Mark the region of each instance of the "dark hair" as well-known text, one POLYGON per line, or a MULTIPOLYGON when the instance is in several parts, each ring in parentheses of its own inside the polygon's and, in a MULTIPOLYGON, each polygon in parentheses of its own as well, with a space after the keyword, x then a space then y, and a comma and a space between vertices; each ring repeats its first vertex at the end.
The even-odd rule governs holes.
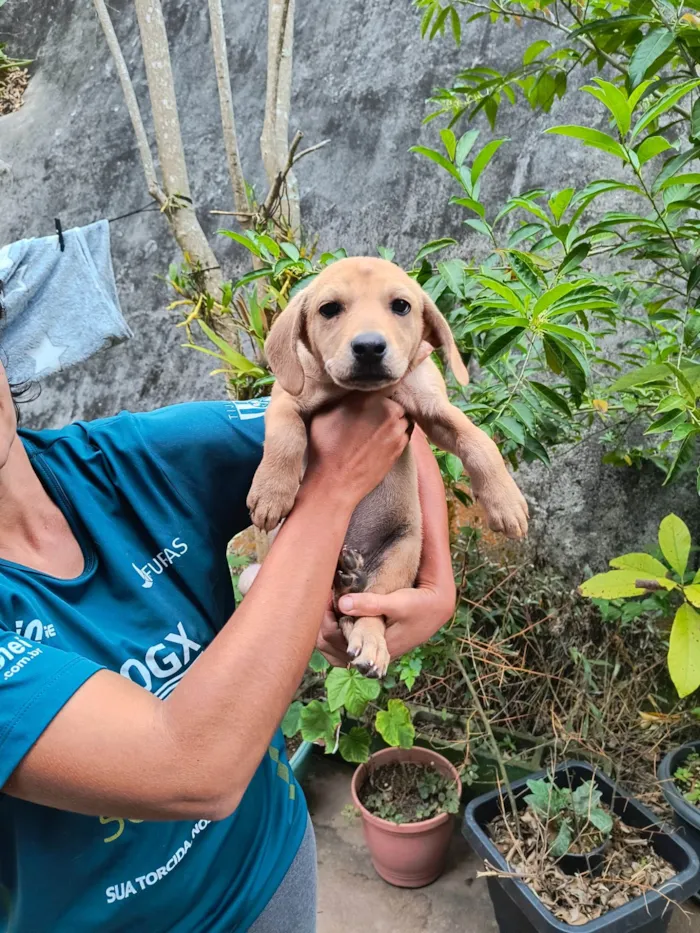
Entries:
MULTIPOLYGON (((30 382, 18 383, 11 382, 8 377, 10 392, 12 397, 17 419, 18 426, 21 420, 20 404, 23 402, 32 401, 38 397, 39 391, 39 387, 30 382)), ((0 360, 7 370, 7 357, 0 343, 0 360)), ((5 308, 2 302, 2 291, 0 287, 0 322, 4 315, 5 308)))

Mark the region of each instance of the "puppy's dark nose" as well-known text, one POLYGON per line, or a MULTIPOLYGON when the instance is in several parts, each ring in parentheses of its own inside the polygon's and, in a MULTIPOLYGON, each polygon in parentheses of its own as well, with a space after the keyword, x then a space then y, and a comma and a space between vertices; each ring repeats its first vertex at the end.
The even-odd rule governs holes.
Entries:
POLYGON ((366 363, 376 362, 382 359, 386 352, 387 348, 387 344, 385 339, 381 334, 374 332, 366 332, 355 337, 351 342, 351 347, 355 357, 360 361, 366 363))

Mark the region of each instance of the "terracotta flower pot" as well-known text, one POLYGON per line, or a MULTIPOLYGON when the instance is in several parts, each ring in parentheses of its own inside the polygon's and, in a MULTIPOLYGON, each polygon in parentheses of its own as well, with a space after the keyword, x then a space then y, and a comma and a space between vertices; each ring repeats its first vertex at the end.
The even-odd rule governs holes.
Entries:
POLYGON ((353 776, 351 787, 353 802, 361 814, 364 835, 376 872, 386 881, 396 886, 414 888, 425 886, 437 879, 443 871, 454 823, 452 814, 443 813, 424 821, 414 823, 398 824, 380 818, 369 812, 360 801, 358 793, 367 779, 370 769, 397 762, 406 763, 433 764, 440 774, 455 781, 458 792, 461 796, 461 782, 455 768, 448 760, 431 750, 418 747, 408 749, 388 748, 371 755, 368 762, 359 766, 353 776))

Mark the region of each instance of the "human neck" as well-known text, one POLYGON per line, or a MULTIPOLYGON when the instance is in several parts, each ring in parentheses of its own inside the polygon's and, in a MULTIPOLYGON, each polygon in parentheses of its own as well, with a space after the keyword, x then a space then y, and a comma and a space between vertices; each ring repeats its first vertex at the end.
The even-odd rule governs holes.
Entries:
POLYGON ((7 461, 0 469, 0 557, 36 569, 61 577, 77 576, 82 570, 82 552, 64 515, 47 493, 33 467, 20 438, 16 436, 11 446, 7 461))

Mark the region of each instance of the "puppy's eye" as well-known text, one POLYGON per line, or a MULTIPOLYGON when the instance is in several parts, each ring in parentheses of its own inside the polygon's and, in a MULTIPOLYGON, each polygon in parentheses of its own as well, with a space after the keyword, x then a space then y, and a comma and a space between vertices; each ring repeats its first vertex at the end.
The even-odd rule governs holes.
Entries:
POLYGON ((327 319, 331 319, 341 313, 342 309, 341 303, 333 301, 335 302, 327 302, 320 307, 319 311, 322 316, 327 319))
POLYGON ((410 304, 406 300, 398 298, 393 300, 391 304, 392 312, 400 316, 405 316, 410 312, 411 308, 410 304))

